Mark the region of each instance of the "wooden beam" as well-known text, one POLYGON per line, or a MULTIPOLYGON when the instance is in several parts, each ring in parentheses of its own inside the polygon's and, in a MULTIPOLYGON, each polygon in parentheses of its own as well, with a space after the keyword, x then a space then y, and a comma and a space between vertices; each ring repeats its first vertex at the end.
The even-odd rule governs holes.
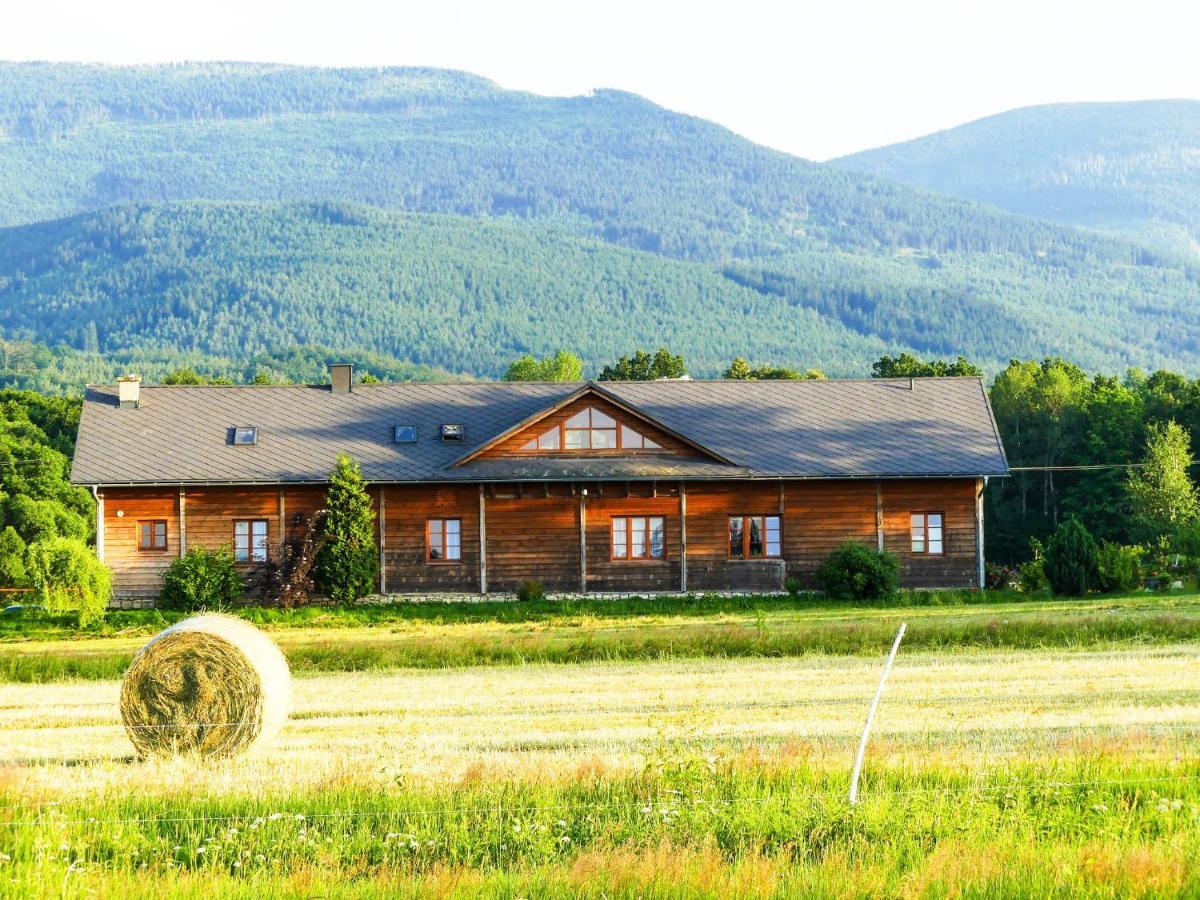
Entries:
POLYGON ((386 500, 385 487, 380 484, 378 499, 379 560, 380 565, 379 572, 379 589, 381 594, 387 594, 386 559, 386 500))
POLYGON ((876 501, 875 520, 876 526, 877 548, 878 552, 883 552, 884 548, 884 522, 883 515, 882 484, 877 479, 876 484, 876 501))
POLYGON ((679 485, 680 546, 680 592, 687 593, 687 534, 686 525, 687 503, 686 484, 681 481, 679 485))
MULTIPOLYGON (((778 504, 779 526, 780 552, 779 568, 780 572, 780 590, 786 592, 787 570, 787 563, 784 545, 785 531, 784 527, 785 505, 785 482, 780 479, 779 486, 778 504)), ((767 536, 764 534, 764 544, 767 536)))
POLYGON ((285 487, 281 486, 278 495, 278 508, 277 513, 278 517, 279 529, 278 539, 280 551, 280 558, 282 558, 283 548, 287 540, 289 530, 286 515, 285 487))
POLYGON ((480 587, 480 593, 486 595, 488 591, 487 572, 487 555, 486 550, 487 546, 486 527, 486 502, 484 485, 480 484, 479 489, 479 515, 478 522, 480 567, 479 571, 480 587))
POLYGON ((187 551, 186 530, 186 491, 180 487, 178 494, 179 545, 179 554, 180 558, 184 557, 187 551))
POLYGON ((586 540, 587 513, 586 508, 587 500, 586 487, 580 492, 579 509, 579 541, 580 569, 580 593, 587 593, 587 571, 586 540))

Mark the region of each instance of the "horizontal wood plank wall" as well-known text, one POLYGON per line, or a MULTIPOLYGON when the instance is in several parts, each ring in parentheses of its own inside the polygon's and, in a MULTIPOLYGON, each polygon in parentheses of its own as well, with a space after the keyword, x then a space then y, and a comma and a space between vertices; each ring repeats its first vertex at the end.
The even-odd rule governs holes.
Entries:
POLYGON ((274 543, 278 537, 279 543, 303 539, 307 525, 313 515, 324 507, 326 500, 326 488, 322 486, 309 486, 291 486, 283 488, 285 521, 282 533, 271 538, 274 543))
MULTIPOLYGON (((729 517, 733 515, 770 515, 779 513, 779 483, 763 481, 724 484, 688 483, 687 490, 688 583, 689 590, 779 590, 781 562, 777 560, 730 560, 729 555, 729 517)), ((787 501, 790 508, 792 499, 789 493, 787 501)))
MULTIPOLYGON (((232 552, 234 541, 234 521, 240 519, 262 519, 267 521, 268 559, 278 560, 282 535, 279 516, 279 487, 207 487, 189 489, 187 495, 187 524, 189 548, 215 549, 227 546, 232 552)), ((246 582, 247 592, 252 594, 259 588, 254 582, 264 566, 260 563, 240 562, 238 568, 246 582)))
POLYGON ((523 580, 538 580, 549 591, 578 591, 580 564, 578 523, 579 498, 535 495, 522 497, 502 496, 486 497, 488 581, 489 591, 513 591, 523 580))
MULTIPOLYGON (((477 591, 479 586, 479 493, 476 485, 451 485, 447 486, 386 486, 385 547, 386 582, 390 593, 413 593, 431 591, 477 591), (430 518, 456 518, 461 520, 461 562, 429 563, 426 559, 426 523, 430 518)), ((373 500, 377 489, 372 488, 373 500)))
POLYGON ((897 556, 901 564, 901 584, 911 587, 976 587, 978 579, 976 554, 975 515, 975 479, 969 479, 884 482, 882 492, 883 501, 885 549, 897 556), (944 516, 944 554, 939 556, 911 553, 910 514, 919 512, 941 512, 944 516))
MULTIPOLYGON (((679 584, 681 554, 678 484, 631 483, 588 484, 586 541, 589 591, 673 591, 679 584), (611 561, 610 524, 613 515, 660 515, 665 519, 667 558, 662 561, 611 561)), ((479 486, 387 486, 386 554, 387 584, 393 592, 475 591, 479 584, 479 486), (461 519, 462 561, 454 564, 426 563, 425 524, 430 517, 461 519)), ((488 577, 490 591, 511 591, 524 580, 536 579, 553 591, 576 591, 579 585, 578 484, 486 486, 488 577)), ((884 547, 901 561, 901 583, 910 587, 975 587, 977 576, 973 479, 939 480, 882 481, 884 547), (938 557, 910 553, 909 515, 915 512, 941 512, 945 517, 945 553, 938 557)), ((688 483, 688 587, 692 590, 778 590, 782 564, 775 560, 731 560, 728 556, 728 518, 732 515, 774 515, 780 510, 779 482, 688 483)), ((811 587, 816 567, 841 543, 850 539, 876 545, 876 484, 872 481, 790 481, 786 483, 781 537, 787 573, 811 587)), ((105 549, 118 597, 157 596, 163 573, 179 552, 178 489, 110 488, 104 491, 105 549), (137 521, 160 518, 168 523, 168 547, 163 553, 137 550, 137 521)), ((302 538, 304 518, 324 506, 324 487, 296 486, 283 489, 285 519, 280 529, 280 488, 192 487, 186 493, 188 548, 232 546, 234 519, 266 518, 271 559, 277 559, 282 541, 302 538)), ((245 574, 252 575, 257 566, 242 563, 245 574)))
POLYGON ((678 489, 676 485, 662 485, 656 493, 643 484, 630 486, 631 496, 625 497, 620 485, 610 484, 589 489, 587 508, 587 570, 589 591, 637 592, 669 592, 678 590, 681 546, 680 541, 678 489), (658 560, 611 560, 611 521, 614 516, 658 516, 664 518, 665 538, 665 558, 658 560))
POLYGON ((104 490, 105 562, 113 573, 113 589, 117 597, 154 597, 160 593, 162 575, 179 553, 178 489, 109 488, 104 490), (167 524, 167 547, 165 551, 138 551, 137 524, 140 519, 166 520, 167 524))
POLYGON ((667 455, 693 458, 704 456, 688 444, 597 397, 585 397, 571 403, 542 420, 535 425, 521 431, 482 454, 480 458, 490 458, 503 456, 564 456, 575 458, 582 456, 658 456, 667 455), (523 449, 525 444, 589 406, 608 414, 620 424, 624 424, 661 445, 661 450, 614 450, 532 451, 523 449))
POLYGON ((877 547, 876 506, 876 486, 874 482, 862 481, 819 482, 815 481, 785 482, 785 512, 782 527, 782 539, 788 577, 797 577, 806 588, 815 587, 814 573, 828 555, 847 540, 859 541, 873 548, 877 547))

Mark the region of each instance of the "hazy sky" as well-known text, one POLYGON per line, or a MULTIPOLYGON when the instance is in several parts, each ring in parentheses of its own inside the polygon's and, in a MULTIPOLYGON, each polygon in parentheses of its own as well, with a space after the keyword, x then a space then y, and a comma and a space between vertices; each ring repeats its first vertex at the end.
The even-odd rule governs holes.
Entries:
POLYGON ((912 137, 1019 106, 1060 101, 1200 96, 1200 4, 1192 0, 1067 0, 909 0, 769 3, 758 0, 670 3, 636 0, 570 3, 541 0, 427 0, 423 3, 340 0, 309 4, 298 0, 206 0, 190 3, 167 0, 6 1, 0 17, 0 58, 127 62, 225 59, 328 65, 429 65, 463 69, 490 77, 503 86, 549 94, 577 94, 596 87, 616 87, 641 94, 664 106, 715 120, 759 142, 817 160, 912 137))

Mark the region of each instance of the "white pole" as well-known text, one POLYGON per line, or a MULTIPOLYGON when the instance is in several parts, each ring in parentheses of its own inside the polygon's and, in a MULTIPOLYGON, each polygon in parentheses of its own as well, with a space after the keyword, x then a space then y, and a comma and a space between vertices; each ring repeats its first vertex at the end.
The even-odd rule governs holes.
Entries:
POLYGON ((863 733, 858 748, 857 755, 853 770, 849 795, 849 803, 854 806, 857 802, 858 786, 869 736, 875 714, 882 695, 887 677, 893 665, 906 629, 906 623, 902 623, 900 626, 881 676, 878 687, 869 709, 863 733))

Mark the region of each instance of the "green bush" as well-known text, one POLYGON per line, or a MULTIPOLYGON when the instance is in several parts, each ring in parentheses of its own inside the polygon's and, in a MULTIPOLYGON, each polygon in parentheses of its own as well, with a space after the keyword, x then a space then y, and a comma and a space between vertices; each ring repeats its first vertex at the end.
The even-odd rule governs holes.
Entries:
POLYGON ((76 538, 59 537, 30 544, 26 551, 24 565, 29 579, 38 592, 39 598, 48 611, 56 613, 76 612, 81 626, 102 618, 111 597, 111 573, 84 542, 76 538))
POLYGON ((545 589, 542 583, 536 580, 526 580, 519 585, 516 591, 517 599, 523 601, 537 601, 545 599, 545 589))
POLYGON ((1025 593, 1034 593, 1049 587, 1044 568, 1044 546, 1036 537, 1031 537, 1029 541, 1030 550, 1032 555, 1031 559, 1018 565, 1016 569, 1016 583, 1019 590, 1025 593))
POLYGON ((1123 545, 1113 542, 1105 542, 1098 550, 1097 558, 1098 574, 1096 585, 1103 592, 1129 591, 1141 586, 1142 582, 1141 562, 1144 551, 1140 546, 1123 545))
POLYGON ((331 475, 327 496, 324 529, 325 542, 317 556, 317 581, 323 591, 333 600, 341 603, 351 602, 376 590, 378 582, 379 558, 374 529, 374 515, 360 467, 348 455, 340 454, 331 475))
POLYGON ((163 584, 158 603, 161 608, 187 611, 220 608, 232 604, 242 595, 244 588, 243 580, 237 570, 234 558, 229 548, 223 547, 215 550, 196 548, 189 550, 184 557, 175 559, 168 568, 163 577, 163 584))
POLYGON ((801 580, 795 577, 787 577, 784 583, 785 589, 790 596, 795 597, 802 593, 803 588, 801 580))
POLYGON ((1098 583, 1098 549, 1095 541, 1082 523, 1075 517, 1071 517, 1058 528, 1046 546, 1044 560, 1044 567, 1047 580, 1053 592, 1058 595, 1081 596, 1098 583))
POLYGON ((845 543, 827 557, 816 573, 817 585, 828 595, 834 598, 860 600, 889 598, 896 593, 898 574, 898 563, 893 556, 857 542, 851 541, 845 543))
POLYGON ((1034 593, 1048 588, 1049 584, 1045 573, 1043 560, 1039 558, 1034 558, 1018 565, 1016 572, 1016 581, 1018 589, 1025 593, 1034 593))

